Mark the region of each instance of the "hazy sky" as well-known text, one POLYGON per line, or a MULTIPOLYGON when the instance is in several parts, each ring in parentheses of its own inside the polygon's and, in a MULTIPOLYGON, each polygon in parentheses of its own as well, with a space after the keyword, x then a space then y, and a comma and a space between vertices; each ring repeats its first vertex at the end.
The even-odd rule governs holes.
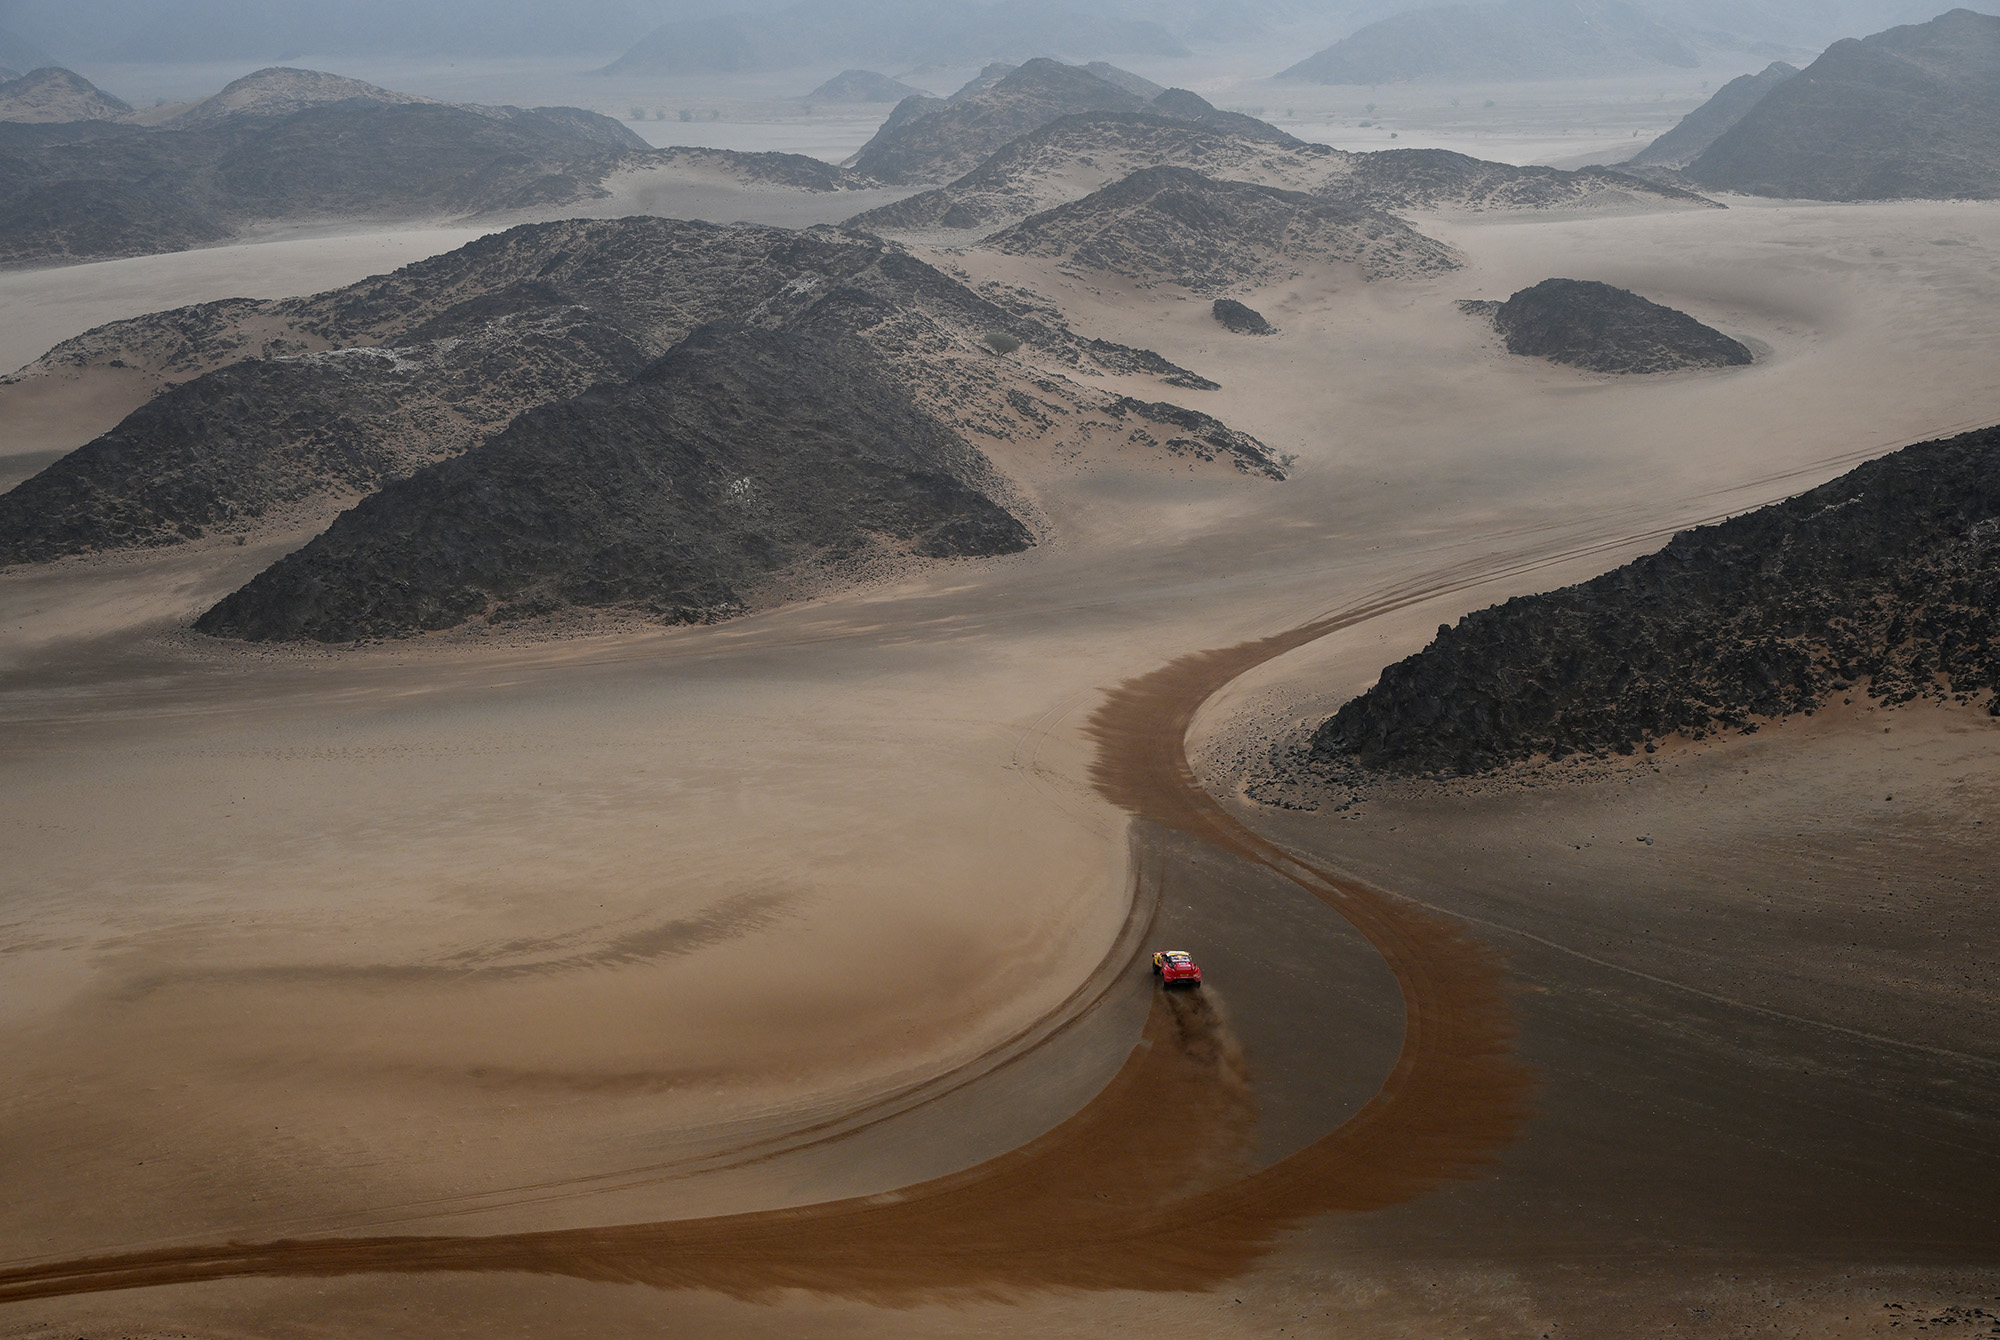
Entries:
MULTIPOLYGON (((1235 41, 1330 40, 1386 14, 1425 6, 1405 0, 81 0, 79 0, 0 0, 0 25, 62 61, 276 60, 335 53, 489 56, 617 53, 661 25, 747 10, 807 10, 814 22, 838 28, 865 51, 869 32, 892 33, 915 22, 938 23, 942 11, 990 8, 1030 33, 1043 21, 1038 12, 1054 2, 1067 14, 1125 22, 1100 25, 1103 32, 1132 31, 1131 21, 1152 22, 1196 50, 1235 41)), ((1927 18, 1951 5, 1943 0, 1633 0, 1643 9, 1672 24, 1804 45, 1927 18)), ((1516 5, 1575 4, 1578 0, 1491 0, 1516 5)))

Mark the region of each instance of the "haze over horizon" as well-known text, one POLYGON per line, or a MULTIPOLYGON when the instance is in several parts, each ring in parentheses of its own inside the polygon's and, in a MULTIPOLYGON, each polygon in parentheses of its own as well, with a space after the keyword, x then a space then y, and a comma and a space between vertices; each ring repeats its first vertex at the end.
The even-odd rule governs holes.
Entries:
MULTIPOLYGON (((1390 0, 1096 0, 1073 5, 1031 0, 582 0, 567 5, 471 0, 329 0, 325 3, 259 0, 10 0, 0 7, 0 31, 62 63, 288 62, 316 55, 494 58, 615 56, 662 29, 715 38, 714 69, 741 58, 739 16, 780 16, 829 46, 822 57, 803 39, 784 48, 784 57, 802 67, 826 60, 930 60, 1058 54, 1079 58, 1233 49, 1251 44, 1323 45, 1385 18, 1437 6, 1390 0), (1068 41, 1075 50, 1041 50, 1068 41)), ((1748 0, 1632 0, 1590 0, 1607 15, 1630 9, 1693 39, 1775 44, 1799 51, 1932 16, 1937 6, 1905 0, 1748 0)), ((1482 0, 1484 8, 1544 4, 1549 0, 1482 0)))

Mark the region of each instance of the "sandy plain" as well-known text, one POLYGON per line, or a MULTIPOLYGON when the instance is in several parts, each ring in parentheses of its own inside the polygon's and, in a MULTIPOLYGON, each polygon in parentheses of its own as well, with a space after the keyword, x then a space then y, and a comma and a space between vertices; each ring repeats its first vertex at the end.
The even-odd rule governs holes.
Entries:
POLYGON ((1673 758, 1656 775, 1372 800, 1357 811, 1296 814, 1242 800, 1267 733, 1336 703, 1465 609, 1606 569, 1688 524, 1785 496, 1880 451, 2000 417, 1991 351, 2000 209, 1933 205, 1837 207, 1733 201, 1729 211, 1604 218, 1430 221, 1471 263, 1434 282, 1372 285, 1326 270, 1241 295, 1282 329, 1267 341, 1226 336, 1197 299, 998 257, 946 260, 1051 295, 1081 330, 1152 347, 1224 384, 1189 401, 1299 457, 1286 484, 1045 444, 994 453, 1032 486, 1054 535, 1028 555, 934 572, 723 626, 516 644, 461 639, 301 653, 200 644, 175 627, 271 555, 217 551, 0 574, 6 849, 3 937, 0 1334, 991 1334, 1104 1334, 1196 1326, 1219 1335, 1883 1334, 1995 1304, 2000 1172, 1990 983, 1992 727, 1984 717, 1896 715, 1884 754, 1874 717, 1824 720, 1673 758), (1555 275, 1605 279, 1690 311, 1760 349, 1754 368, 1634 384, 1510 358, 1452 304, 1555 275), (1182 939, 1210 966, 1212 1008, 1196 1017, 1154 1002, 1139 950, 1182 939), (1368 1155, 1385 1087, 1439 1118, 1448 1153, 1368 1155), (151 1251, 91 1279, 67 1260, 151 1251), (1423 1091, 1437 1054, 1474 1067, 1423 1091), (1193 772, 1177 773, 1181 721, 1193 721, 1193 772), (347 1248, 255 1246, 334 1234, 347 1248))

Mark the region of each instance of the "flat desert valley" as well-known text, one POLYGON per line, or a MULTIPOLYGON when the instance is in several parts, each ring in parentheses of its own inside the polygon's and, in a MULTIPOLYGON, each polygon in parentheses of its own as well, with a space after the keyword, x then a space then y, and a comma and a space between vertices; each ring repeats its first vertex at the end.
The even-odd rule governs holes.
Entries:
MULTIPOLYGON (((953 277, 1035 293, 1080 334, 1152 350, 1220 386, 1172 395, 1290 457, 1285 481, 1092 440, 1080 422, 980 446, 1017 486, 1042 538, 1025 553, 883 569, 818 597, 711 625, 596 623, 307 646, 208 639, 188 622, 304 539, 287 533, 0 569, 0 965, 0 1337, 1296 1335, 1396 1337, 2000 1335, 2000 905, 1993 899, 2000 721, 1980 707, 1871 701, 1638 755, 1339 793, 1283 775, 1304 732, 1466 612, 1611 570, 1687 528, 1785 499, 1898 447, 2000 422, 2000 205, 1820 204, 1727 197, 1728 209, 1421 216, 1464 268, 1372 282, 1334 261, 1236 293, 1279 333, 1232 336, 1187 292, 998 251, 911 249, 953 277), (1616 378, 1511 355, 1457 299, 1499 299, 1554 275, 1604 280, 1698 317, 1756 352, 1746 368, 1616 378), (1200 998, 1158 993, 1145 960, 1166 943, 1196 949, 1208 979, 1200 998)), ((0 276, 8 369, 93 325, 193 301, 320 292, 464 244, 463 228, 309 234, 0 276)), ((8 484, 113 424, 139 400, 105 379, 39 400, 5 387, 8 484)), ((746 188, 723 201, 648 200, 647 213, 833 223, 874 201, 803 205, 746 188)), ((1156 382, 1107 372, 1102 386, 1157 400, 1156 382)))

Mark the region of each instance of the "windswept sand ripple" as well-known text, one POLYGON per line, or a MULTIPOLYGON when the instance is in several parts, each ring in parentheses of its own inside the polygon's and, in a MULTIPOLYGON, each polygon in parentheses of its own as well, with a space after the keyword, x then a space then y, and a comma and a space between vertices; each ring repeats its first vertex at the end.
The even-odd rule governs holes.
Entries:
POLYGON ((1522 1133, 1534 1076, 1509 1054, 1514 1028, 1498 957, 1449 921, 1294 857, 1232 819, 1197 783, 1185 755, 1185 732, 1202 704, 1236 676, 1314 639, 1479 578, 1469 570, 1433 575, 1358 606, 1265 639, 1186 656, 1111 691, 1088 727, 1099 748, 1091 775, 1100 792, 1138 818, 1191 834, 1288 879, 1339 911, 1381 952, 1404 992, 1406 1023, 1401 1056, 1376 1096, 1349 1120, 1302 1151, 1254 1172, 1248 1160, 1256 1110, 1239 1051, 1214 996, 1156 997, 1140 1042, 1108 1087, 1081 1111, 1031 1144, 971 1169, 889 1194, 713 1218, 493 1236, 353 1236, 165 1249, 34 1265, 0 1272, 0 1302, 252 1276, 320 1277, 371 1272, 509 1271, 715 1290, 749 1299, 792 1287, 878 1301, 1054 1288, 1188 1289, 1216 1283, 1249 1267, 1286 1230, 1319 1213, 1381 1209, 1477 1172, 1522 1133))

